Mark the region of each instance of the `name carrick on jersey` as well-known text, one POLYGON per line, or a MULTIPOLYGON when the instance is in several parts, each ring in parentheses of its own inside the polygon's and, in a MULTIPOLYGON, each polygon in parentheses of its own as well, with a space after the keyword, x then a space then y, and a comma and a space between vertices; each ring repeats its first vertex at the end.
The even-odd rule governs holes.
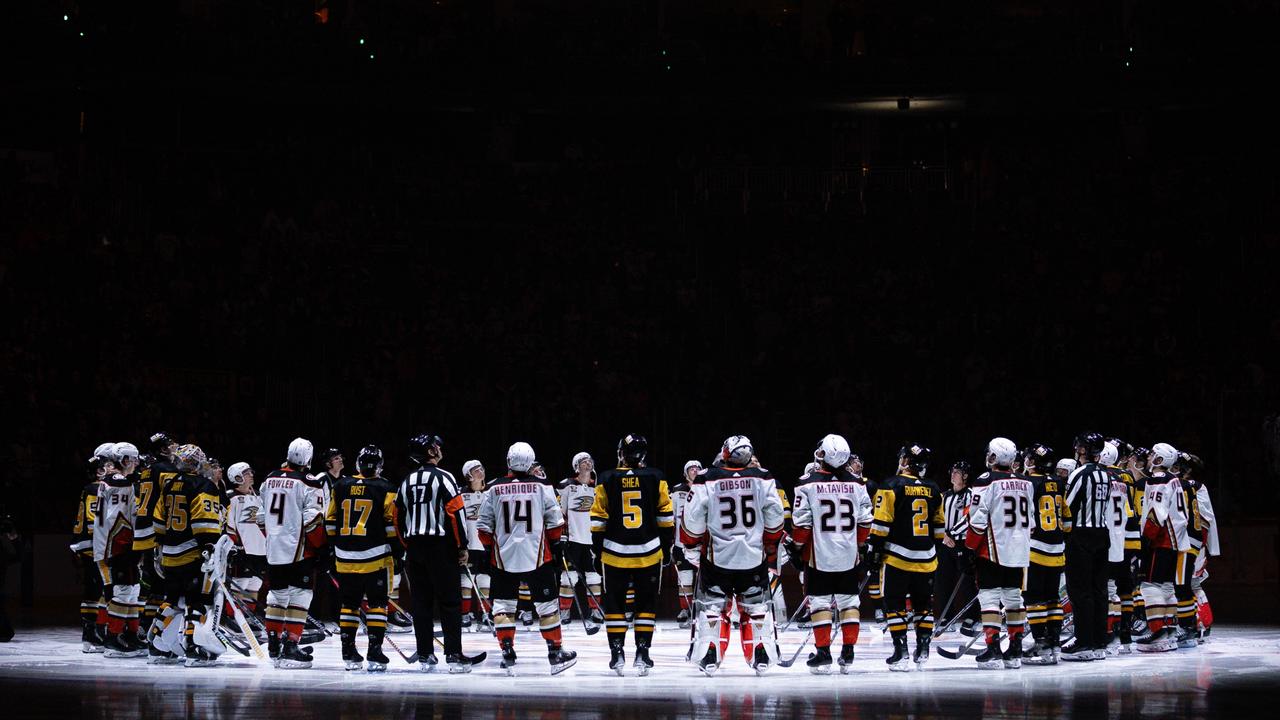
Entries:
POLYGON ((478 524, 478 532, 483 543, 491 548, 491 562, 494 567, 512 573, 530 572, 551 560, 549 543, 559 538, 563 532, 565 522, 563 512, 555 496, 554 489, 537 478, 525 473, 515 473, 492 485, 487 491, 485 501, 481 507, 478 524))
POLYGON ((823 572, 838 572, 850 570, 858 563, 858 547, 866 541, 873 518, 872 504, 863 485, 855 481, 843 470, 834 473, 818 470, 808 474, 803 483, 796 486, 793 516, 793 536, 796 542, 804 546, 803 554, 808 566, 823 572))
POLYGON ((268 563, 272 565, 284 565, 293 563, 314 555, 314 549, 321 544, 315 534, 323 535, 322 524, 323 512, 318 503, 318 495, 303 472, 286 468, 275 471, 265 479, 260 487, 260 493, 266 512, 266 554, 268 563), (308 543, 308 534, 313 537, 308 543))
POLYGON ((364 574, 386 569, 392 564, 391 543, 399 541, 396 528, 395 491, 378 478, 366 478, 359 475, 340 479, 331 490, 325 521, 326 534, 334 549, 335 569, 339 573, 364 574))
POLYGON ((595 501, 596 487, 580 483, 574 478, 567 478, 562 483, 557 496, 566 520, 566 539, 570 542, 588 545, 592 543, 591 530, 591 509, 595 501))
POLYGON ((467 550, 483 550, 484 546, 480 539, 477 525, 482 505, 485 501, 486 492, 470 492, 462 494, 463 502, 463 512, 467 522, 467 550))
POLYGON ((1032 519, 1032 510, 1035 506, 1035 491, 1032 481, 1015 473, 994 470, 981 474, 974 484, 970 518, 970 535, 965 544, 978 551, 979 555, 1005 567, 1027 567, 1029 563, 1032 519))
POLYGON ((229 501, 227 519, 227 532, 246 555, 266 556, 265 513, 262 498, 255 493, 233 495, 229 501))
POLYGON ((1142 504, 1143 512, 1140 524, 1142 535, 1152 541, 1155 547, 1166 548, 1182 552, 1188 551, 1191 547, 1190 539, 1187 531, 1189 518, 1185 504, 1181 482, 1176 476, 1157 473, 1146 480, 1142 504), (1183 507, 1178 507, 1181 500, 1183 507))
POLYGON ((156 543, 152 519, 156 505, 166 484, 177 475, 177 468, 170 462, 162 460, 153 463, 140 472, 138 480, 135 484, 136 512, 134 527, 133 549, 139 551, 148 550, 155 547, 156 543))
POLYGON ((131 550, 133 545, 133 523, 135 518, 134 487, 132 479, 118 473, 113 473, 106 476, 98 488, 98 497, 96 523, 93 535, 93 550, 94 560, 101 562, 120 555, 131 550))
POLYGON ((911 474, 893 476, 880 484, 873 501, 875 507, 871 533, 875 543, 880 544, 885 554, 884 564, 909 572, 934 572, 937 567, 935 540, 941 540, 945 534, 945 522, 941 493, 936 485, 911 474))
POLYGON ((1065 504, 1061 479, 1055 476, 1031 474, 1025 477, 1032 482, 1034 489, 1034 514, 1030 538, 1030 563, 1044 567, 1065 567, 1065 534, 1069 527, 1069 519, 1065 514, 1065 504))
POLYGON ((655 468, 623 468, 603 472, 594 490, 594 500, 590 513, 590 530, 602 537, 601 563, 612 567, 635 568, 650 567, 662 561, 664 537, 669 542, 674 529, 674 510, 663 473, 655 468))
POLYGON ((766 551, 772 549, 782 536, 785 517, 774 479, 764 469, 756 468, 712 467, 699 474, 700 482, 686 507, 681 536, 681 543, 690 548, 703 544, 703 556, 717 568, 731 570, 755 569, 764 562, 766 551))
POLYGON ((201 549, 217 542, 223 528, 223 511, 219 490, 206 478, 191 474, 179 473, 166 484, 152 518, 163 568, 178 567, 201 561, 201 549))

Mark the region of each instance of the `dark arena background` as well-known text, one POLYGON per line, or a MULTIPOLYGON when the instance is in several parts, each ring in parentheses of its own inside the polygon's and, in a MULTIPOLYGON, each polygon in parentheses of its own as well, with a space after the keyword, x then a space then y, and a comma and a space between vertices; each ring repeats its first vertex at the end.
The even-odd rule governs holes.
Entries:
MULTIPOLYGON (((7 432, 0 448, 0 681, 9 717, 75 717, 762 718, 1188 718, 1266 715, 1280 676, 1280 388, 1280 201, 1272 68, 1280 8, 1275 2, 794 0, 9 0, 0 19, 0 353, 7 432), (314 667, 286 672, 228 650, 213 668, 167 667, 80 651, 82 570, 69 548, 88 460, 103 441, 147 444, 155 431, 267 477, 299 435, 322 451, 339 448, 351 473, 360 447, 378 444, 394 484, 410 473, 407 439, 427 431, 443 438, 441 467, 457 476, 472 457, 500 478, 511 443, 530 442, 552 481, 571 476, 574 453, 590 452, 603 473, 628 432, 648 437, 648 462, 674 481, 690 458, 709 466, 727 436, 744 434, 789 499, 824 434, 842 434, 874 480, 894 476, 905 442, 932 448, 928 478, 947 490, 952 462, 983 468, 992 437, 1047 444, 1066 459, 1079 432, 1094 431, 1148 448, 1163 442, 1202 458, 1221 545, 1204 584, 1216 624, 1205 643, 1170 652, 988 672, 938 653, 970 639, 954 628, 934 640, 934 656, 917 673, 888 672, 892 642, 865 599, 853 673, 817 676, 804 668, 812 632, 796 623, 777 635, 781 658, 800 661, 756 676, 733 639, 713 679, 684 659, 690 632, 678 626, 677 571, 664 568, 650 677, 619 676, 609 670, 606 633, 587 635, 575 609, 562 634, 580 662, 559 676, 547 672, 536 627, 517 628, 520 671, 508 677, 491 633, 463 632, 464 651, 490 655, 468 675, 423 674, 393 653, 385 675, 343 671, 337 634, 314 643, 314 667)), ((321 577, 310 612, 326 632, 338 629, 338 599, 321 577)), ((778 626, 805 598, 796 569, 783 563, 778 626)), ((390 635, 403 651, 417 652, 414 633, 390 635)))

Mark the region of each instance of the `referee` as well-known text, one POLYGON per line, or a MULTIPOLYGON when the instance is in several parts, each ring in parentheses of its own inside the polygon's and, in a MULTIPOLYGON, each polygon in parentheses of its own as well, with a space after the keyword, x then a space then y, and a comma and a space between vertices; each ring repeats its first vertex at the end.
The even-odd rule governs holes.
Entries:
POLYGON ((421 671, 433 672, 439 662, 434 653, 434 605, 438 600, 446 661, 450 673, 469 673, 471 664, 461 651, 461 597, 457 566, 466 562, 467 535, 463 510, 464 502, 453 475, 437 466, 443 455, 441 438, 433 434, 422 434, 409 439, 409 456, 415 467, 401 483, 396 500, 398 526, 406 545, 405 569, 412 593, 415 632, 421 671))
POLYGON ((1065 566, 1068 595, 1072 604, 1075 639, 1063 648, 1061 658, 1065 661, 1084 661, 1105 659, 1106 628, 1108 608, 1107 582, 1109 573, 1108 556, 1110 541, 1108 527, 1110 488, 1110 476, 1098 460, 1105 442, 1101 433, 1087 432, 1075 437, 1074 448, 1079 466, 1068 478, 1065 496, 1066 513, 1072 522, 1065 549, 1065 566))
POLYGON ((972 553, 964 545, 969 526, 969 508, 973 492, 969 489, 970 464, 962 459, 951 466, 949 477, 952 487, 942 494, 945 522, 945 533, 938 551, 938 568, 935 578, 934 615, 939 626, 950 625, 952 620, 959 619, 959 610, 969 607, 963 618, 962 633, 970 635, 978 619, 978 605, 967 605, 977 594, 974 578, 972 553))

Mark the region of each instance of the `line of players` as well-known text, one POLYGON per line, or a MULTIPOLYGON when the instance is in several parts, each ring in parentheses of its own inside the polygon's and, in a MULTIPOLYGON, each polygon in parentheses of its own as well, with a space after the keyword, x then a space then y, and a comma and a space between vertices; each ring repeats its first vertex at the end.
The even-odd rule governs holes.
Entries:
MULTIPOLYGON (((807 662, 814 673, 831 668, 831 631, 841 628, 841 670, 853 662, 862 588, 869 582, 894 640, 890 669, 905 670, 928 659, 937 550, 963 543, 975 559, 963 569, 976 576, 987 650, 977 658, 981 667, 1018 667, 1026 625, 1036 640, 1027 662, 1093 659, 1098 648, 1058 648, 1063 612, 1058 600, 1063 548, 1070 515, 1062 490, 1087 464, 1101 464, 1114 479, 1121 558, 1115 561, 1116 649, 1124 653, 1129 643, 1130 614, 1145 607, 1150 634, 1139 640, 1139 650, 1187 646, 1196 619, 1197 569, 1203 573, 1202 545, 1217 542, 1199 460, 1160 443, 1148 453, 1087 435, 1075 447, 1082 467, 1046 472, 1051 450, 1036 444, 1022 454, 1000 437, 988 446, 988 470, 967 491, 961 536, 944 511, 945 496, 962 492, 964 466, 953 467, 950 494, 923 478, 931 453, 919 443, 903 446, 897 475, 881 483, 867 482, 843 437, 825 437, 795 491, 795 518, 769 472, 760 467, 749 439, 737 435, 726 440, 711 469, 691 460, 670 491, 661 472, 646 467, 647 442, 631 434, 619 443, 619 467, 595 482, 594 462, 585 452, 573 457, 574 474, 554 493, 526 443, 513 444, 505 477, 488 484, 478 460, 463 465, 468 561, 460 573, 463 616, 498 635, 504 667, 514 666, 514 620, 518 601, 532 601, 558 673, 573 664, 573 653, 559 650, 559 628, 583 583, 592 621, 606 624, 614 669, 622 674, 624 633, 636 628, 636 668, 646 674, 662 567, 676 562, 682 622, 694 625, 689 655, 709 675, 723 662, 735 608, 747 660, 759 673, 778 661, 774 620, 780 545, 801 567, 816 650, 807 662), (1141 594, 1133 593, 1132 568, 1144 536, 1150 547, 1141 594), (1009 650, 999 651, 1002 624, 1009 634, 1009 650), (917 638, 914 654, 906 649, 910 625, 917 638), (1141 472, 1144 455, 1152 475, 1141 472)), ((75 550, 85 555, 84 649, 95 651, 103 613, 108 655, 207 664, 214 653, 191 640, 208 604, 208 582, 199 555, 222 530, 222 500, 212 467, 197 447, 176 445, 161 433, 152 439, 157 458, 144 466, 128 442, 98 449, 91 464, 94 479, 81 496, 75 550), (185 641, 166 647, 155 640, 181 609, 185 641), (165 588, 143 611, 137 574, 151 572, 149 586, 165 588), (107 602, 98 607, 97 581, 107 602)), ((371 527, 352 496, 326 499, 309 474, 311 445, 301 438, 291 445, 286 464, 262 484, 272 507, 247 514, 263 530, 269 551, 268 637, 272 656, 280 667, 309 667, 311 657, 297 644, 311 599, 314 561, 325 543, 371 527)), ((384 669, 385 596, 397 543, 394 486, 380 479, 381 452, 362 454, 352 486, 378 485, 382 492, 372 506, 385 529, 339 558, 338 577, 359 575, 361 594, 344 591, 341 621, 344 660, 353 668, 355 627, 368 625, 370 669, 384 669)), ((229 474, 243 486, 249 469, 235 465, 229 474)), ((243 530, 233 520, 227 529, 244 546, 243 530)), ((450 671, 466 671, 462 661, 449 663, 450 671)))

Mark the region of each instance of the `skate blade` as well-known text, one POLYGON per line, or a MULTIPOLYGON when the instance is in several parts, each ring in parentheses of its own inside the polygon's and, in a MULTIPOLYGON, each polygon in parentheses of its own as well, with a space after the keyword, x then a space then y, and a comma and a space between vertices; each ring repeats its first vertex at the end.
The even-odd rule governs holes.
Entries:
POLYGON ((448 674, 463 674, 470 673, 472 668, 471 663, 450 663, 448 667, 448 674))
POLYGON ((344 661, 344 669, 347 671, 354 671, 363 669, 363 661, 344 661))
MULTIPOLYGON (((831 667, 828 665, 809 667, 810 673, 816 675, 827 675, 831 673, 831 667)), ((841 672, 844 673, 844 668, 841 668, 841 672)))
POLYGON ((634 666, 639 676, 643 677, 648 675, 652 668, 650 666, 643 663, 635 663, 634 666))
POLYGON ((577 664, 577 657, 564 663, 556 664, 551 666, 551 674, 554 676, 562 673, 577 664))
POLYGON ((185 661, 183 658, 173 657, 161 657, 153 656, 148 658, 148 664, 155 665, 174 665, 181 664, 185 661))
POLYGON ((308 669, 312 667, 312 663, 309 661, 281 660, 277 662, 276 667, 280 669, 308 669))
POLYGON ((406 627, 390 626, 390 625, 386 628, 386 632, 392 634, 405 634, 413 632, 413 626, 406 627))
POLYGON ((184 666, 188 668, 194 668, 211 667, 216 664, 216 660, 206 660, 186 659, 184 662, 184 666))
POLYGON ((839 670, 841 675, 846 675, 852 673, 852 664, 845 664, 840 666, 839 670))
POLYGON ((996 670, 1004 668, 1004 662, 1001 660, 994 660, 996 661, 980 662, 976 663, 976 668, 987 670, 996 670))
POLYGON ((102 654, 105 650, 102 646, 89 643, 82 643, 81 652, 87 654, 102 654))
POLYGON ((372 662, 368 662, 367 672, 372 673, 381 673, 386 672, 387 665, 383 663, 372 662))
POLYGON ((108 650, 103 653, 105 658, 120 659, 128 659, 144 657, 146 653, 142 650, 136 651, 114 651, 108 650))
POLYGON ((711 664, 699 667, 706 676, 711 677, 715 674, 718 669, 718 664, 711 664))
POLYGON ((1007 660, 1002 662, 1005 669, 1020 669, 1021 665, 1021 660, 1007 660))
POLYGON ((911 665, 910 661, 905 659, 896 663, 892 663, 888 664, 889 670, 895 672, 911 672, 911 665))
POLYGON ((611 667, 611 669, 620 677, 624 676, 624 665, 620 664, 611 667))

